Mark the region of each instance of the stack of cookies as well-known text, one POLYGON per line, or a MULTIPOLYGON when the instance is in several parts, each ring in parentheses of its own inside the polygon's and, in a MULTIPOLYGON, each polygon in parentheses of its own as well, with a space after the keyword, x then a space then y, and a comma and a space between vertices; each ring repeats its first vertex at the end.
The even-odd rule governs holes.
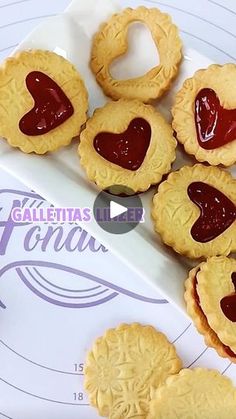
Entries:
POLYGON ((168 89, 172 81, 177 75, 182 56, 181 50, 182 46, 177 27, 173 24, 170 17, 156 9, 148 9, 143 6, 136 9, 127 9, 111 17, 109 21, 103 24, 93 38, 91 57, 91 68, 104 93, 113 99, 101 109, 96 110, 92 118, 87 122, 85 130, 81 133, 79 149, 80 161, 86 172, 89 179, 94 182, 102 189, 107 189, 112 185, 118 184, 131 189, 134 193, 147 191, 151 185, 158 184, 171 169, 171 165, 176 157, 176 147, 177 143, 174 137, 172 128, 155 108, 148 103, 161 97, 168 89), (142 76, 126 80, 118 80, 113 78, 110 73, 110 65, 118 57, 127 51, 127 33, 129 25, 137 21, 144 23, 150 30, 160 58, 160 64, 142 76))

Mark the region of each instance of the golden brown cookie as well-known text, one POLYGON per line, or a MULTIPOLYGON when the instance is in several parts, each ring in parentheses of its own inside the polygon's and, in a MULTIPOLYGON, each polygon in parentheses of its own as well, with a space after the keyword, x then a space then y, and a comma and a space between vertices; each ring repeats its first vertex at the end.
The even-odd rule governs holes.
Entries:
POLYGON ((149 408, 149 403, 152 395, 159 386, 164 383, 167 377, 178 372, 181 368, 181 362, 176 353, 174 346, 168 342, 167 338, 162 333, 158 332, 151 326, 145 326, 135 323, 130 325, 123 324, 116 328, 108 330, 103 337, 97 339, 87 357, 85 369, 85 388, 88 392, 91 405, 97 408, 101 416, 107 416, 112 419, 128 419, 134 418, 145 419, 149 408))
POLYGON ((217 165, 222 164, 226 166, 232 165, 236 160, 236 94, 235 90, 236 74, 236 64, 226 64, 224 65, 212 65, 207 69, 197 71, 192 78, 185 81, 181 89, 176 96, 175 104, 172 110, 173 118, 173 127, 177 134, 177 138, 184 146, 186 152, 195 156, 196 159, 201 162, 206 161, 212 165, 217 165))
POLYGON ((226 255, 236 250, 236 180, 227 172, 216 167, 208 167, 198 164, 192 167, 186 166, 178 171, 170 174, 165 182, 159 186, 158 193, 154 196, 152 212, 152 216, 154 220, 155 229, 160 235, 164 243, 170 246, 177 252, 185 255, 191 258, 196 258, 220 255, 226 255))
POLYGON ((151 401, 150 408, 150 412, 148 419, 228 419, 236 419, 236 413, 235 409, 236 403, 236 390, 230 379, 223 376, 217 371, 198 368, 191 370, 184 369, 178 374, 168 378, 166 384, 157 391, 155 398, 151 401))
POLYGON ((79 154, 81 158, 81 164, 86 171, 88 178, 97 184, 101 189, 105 189, 113 185, 122 185, 131 189, 135 192, 147 190, 152 184, 156 184, 161 181, 163 175, 169 172, 171 168, 171 164, 175 159, 176 140, 174 139, 172 130, 170 126, 158 112, 151 105, 145 105, 139 101, 122 99, 116 102, 111 102, 107 104, 102 108, 96 110, 92 118, 87 121, 86 128, 82 133, 79 148, 79 154))
POLYGON ((145 102, 158 98, 168 89, 171 82, 178 72, 178 68, 182 57, 181 49, 182 45, 177 27, 172 22, 170 16, 160 11, 156 8, 150 9, 143 7, 139 7, 135 9, 128 8, 112 16, 110 20, 102 25, 98 33, 94 36, 92 48, 91 61, 91 68, 95 75, 98 82, 101 86, 106 94, 114 99, 126 98, 129 99, 136 99, 145 102), (144 23, 149 28, 158 51, 160 59, 160 64, 140 77, 126 80, 119 80, 113 79, 110 73, 109 68, 112 62, 127 51, 128 47, 127 42, 127 33, 129 25, 136 21, 144 23))
POLYGON ((82 126, 86 121, 86 115, 88 107, 88 95, 82 79, 73 65, 62 57, 52 52, 40 50, 30 50, 18 53, 13 57, 7 59, 0 68, 0 136, 5 137, 11 146, 20 148, 23 152, 28 153, 34 152, 38 154, 43 154, 49 151, 54 151, 63 146, 70 144, 72 138, 79 134, 82 126))
POLYGON ((209 258, 207 261, 190 271, 189 276, 185 284, 186 289, 185 298, 187 305, 187 310, 198 330, 204 337, 207 345, 215 348, 220 356, 229 358, 231 362, 236 363, 236 339, 235 341, 236 325, 236 260, 222 256, 209 258))

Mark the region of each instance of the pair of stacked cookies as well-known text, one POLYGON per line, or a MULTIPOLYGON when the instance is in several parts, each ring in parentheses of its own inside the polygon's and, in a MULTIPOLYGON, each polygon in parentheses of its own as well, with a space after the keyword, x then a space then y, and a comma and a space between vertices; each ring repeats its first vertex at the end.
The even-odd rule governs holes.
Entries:
POLYGON ((164 175, 170 171, 172 162, 176 159, 176 147, 177 143, 174 137, 172 128, 155 108, 147 103, 162 96, 177 74, 182 55, 181 50, 182 45, 177 28, 172 22, 169 16, 156 9, 148 9, 143 6, 136 9, 126 9, 122 12, 113 16, 110 20, 102 25, 99 31, 94 37, 91 58, 91 67, 105 94, 113 100, 101 109, 96 110, 92 118, 88 121, 85 129, 81 135, 79 150, 81 165, 85 168, 88 178, 95 183, 102 189, 106 189, 113 185, 121 185, 132 190, 134 193, 146 191, 152 185, 159 183, 164 175), (160 57, 160 64, 141 77, 127 80, 116 80, 112 78, 109 68, 112 61, 127 51, 127 33, 129 25, 137 21, 146 24, 151 33, 160 57))
POLYGON ((149 326, 143 326, 139 324, 123 324, 115 329, 108 330, 103 337, 97 339, 87 357, 85 369, 85 387, 89 395, 91 405, 97 408, 100 415, 114 419, 171 419, 176 418, 187 419, 191 418, 212 419, 232 419, 236 417, 235 411, 236 401, 236 390, 228 378, 224 377, 217 371, 198 368, 192 370, 182 369, 182 363, 173 346, 162 333, 149 326))

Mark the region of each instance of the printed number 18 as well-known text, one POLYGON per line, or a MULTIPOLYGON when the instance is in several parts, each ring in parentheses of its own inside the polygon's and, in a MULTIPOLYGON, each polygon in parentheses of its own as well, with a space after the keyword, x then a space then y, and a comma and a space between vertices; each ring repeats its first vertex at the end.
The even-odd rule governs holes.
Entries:
POLYGON ((74 401, 82 401, 84 398, 84 394, 82 393, 73 393, 74 399, 74 401))

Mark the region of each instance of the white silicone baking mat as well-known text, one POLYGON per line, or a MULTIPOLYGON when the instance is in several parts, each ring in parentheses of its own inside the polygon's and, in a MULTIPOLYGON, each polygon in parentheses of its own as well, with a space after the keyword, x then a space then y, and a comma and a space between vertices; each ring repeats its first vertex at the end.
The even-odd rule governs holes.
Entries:
MULTIPOLYGON (((39 206, 48 205, 42 198, 2 171, 0 175, 0 299, 2 306, 0 310, 0 417, 14 419, 55 419, 94 419, 98 417, 95 411, 88 406, 87 398, 83 391, 83 364, 85 353, 91 342, 107 328, 122 322, 138 321, 151 324, 165 332, 171 341, 175 341, 176 347, 186 366, 203 366, 217 368, 236 382, 236 368, 227 361, 218 357, 214 351, 205 347, 203 341, 189 321, 132 272, 83 230, 72 231, 72 226, 64 226, 51 237, 49 226, 12 226, 8 221, 11 208, 18 200, 26 206, 39 206)), ((181 30, 181 35, 186 45, 195 49, 213 61, 221 63, 235 61, 236 9, 234 1, 205 1, 191 2, 173 0, 164 2, 144 1, 119 1, 122 6, 139 4, 156 5, 171 14, 181 30)), ((0 1, 0 60, 7 56, 32 28, 46 17, 62 12, 69 2, 65 0, 38 1, 34 0, 12 1, 0 1)))

